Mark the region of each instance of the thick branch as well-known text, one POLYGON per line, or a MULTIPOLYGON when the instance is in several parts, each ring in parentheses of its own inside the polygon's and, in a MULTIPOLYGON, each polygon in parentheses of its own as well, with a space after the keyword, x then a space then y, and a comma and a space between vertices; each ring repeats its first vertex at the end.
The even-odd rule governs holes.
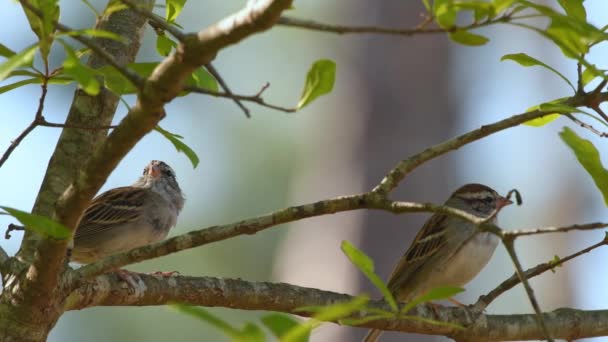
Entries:
MULTIPOLYGON (((180 276, 166 278, 150 275, 140 275, 135 289, 128 287, 115 273, 97 277, 94 281, 84 284, 70 295, 66 302, 66 309, 73 310, 96 306, 137 306, 162 305, 176 302, 193 305, 214 306, 250 310, 268 310, 289 313, 306 317, 312 314, 295 310, 301 307, 306 306, 325 306, 330 304, 352 300, 350 295, 296 286, 283 283, 249 282, 237 279, 221 279, 209 277, 184 277, 180 276)), ((445 307, 432 310, 423 305, 414 309, 409 313, 431 320, 437 320, 467 327, 463 330, 444 325, 434 325, 417 320, 399 319, 387 319, 372 321, 359 326, 363 327, 426 334, 443 335, 468 341, 507 340, 537 340, 545 338, 531 314, 511 315, 481 315, 475 320, 462 308, 445 307)), ((569 340, 608 334, 608 324, 597 324, 608 321, 608 311, 582 311, 570 309, 561 309, 543 315, 552 336, 569 340)), ((386 310, 391 310, 382 300, 369 303, 371 307, 386 310)), ((356 317, 364 317, 365 313, 361 312, 356 317)))
MULTIPOLYGON (((25 280, 19 287, 24 303, 32 306, 30 311, 25 306, 20 309, 28 317, 22 316, 21 319, 39 324, 39 322, 47 322, 55 313, 51 310, 56 308, 52 303, 55 299, 57 283, 64 269, 65 252, 67 241, 59 241, 47 239, 29 230, 25 234, 18 257, 32 263, 25 280), (38 312, 41 316, 37 317, 38 312)), ((55 210, 55 204, 60 196, 77 177, 78 171, 94 150, 106 138, 107 130, 87 131, 72 129, 64 129, 58 141, 48 166, 32 212, 36 214, 52 217, 55 210)), ((126 65, 134 60, 140 45, 145 19, 127 10, 114 13, 99 20, 94 28, 113 32, 123 37, 128 44, 109 39, 98 38, 86 39, 87 42, 96 46, 98 50, 104 50, 103 58, 96 53, 92 54, 87 63, 90 67, 99 68, 111 59, 113 65, 126 65)), ((110 125, 118 102, 118 97, 104 89, 96 96, 89 96, 81 90, 76 90, 65 125, 96 127, 110 125)), ((33 13, 42 14, 26 1, 21 1, 24 7, 29 8, 33 13)), ((148 0, 142 3, 152 7, 152 1, 148 0)))

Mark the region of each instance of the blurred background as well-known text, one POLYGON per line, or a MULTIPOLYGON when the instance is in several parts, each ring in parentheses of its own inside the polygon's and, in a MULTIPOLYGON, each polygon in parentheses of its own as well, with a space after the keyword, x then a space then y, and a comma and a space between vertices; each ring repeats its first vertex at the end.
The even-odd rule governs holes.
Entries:
MULTIPOLYGON (((188 200, 173 235, 263 214, 279 208, 369 190, 400 160, 433 145, 548 100, 571 95, 566 84, 547 71, 499 61, 503 54, 524 52, 551 65, 575 80, 575 64, 563 57, 560 51, 530 32, 507 26, 496 26, 480 31, 492 40, 481 48, 460 47, 441 34, 411 37, 371 35, 337 35, 278 27, 221 52, 214 63, 235 92, 254 95, 266 81, 271 83, 263 97, 269 102, 289 106, 297 104, 308 68, 316 59, 329 58, 337 62, 337 77, 334 91, 296 114, 286 114, 248 104, 254 117, 248 120, 232 101, 195 95, 179 98, 167 105, 162 127, 183 137, 202 159, 197 170, 159 134, 153 131, 121 162, 102 190, 133 183, 149 159, 161 159, 173 166, 188 200)), ((359 211, 311 219, 187 251, 127 268, 136 271, 178 271, 182 274, 240 278, 259 281, 278 281, 354 294, 365 292, 379 298, 379 294, 356 270, 340 251, 341 240, 348 240, 375 259, 380 276, 386 277, 426 218, 426 214, 396 216, 388 213, 359 211)), ((524 206, 507 208, 500 217, 506 229, 605 221, 603 199, 591 180, 556 134, 566 124, 594 143, 605 157, 605 142, 561 119, 543 128, 519 127, 502 132, 423 165, 404 181, 393 197, 401 200, 443 202, 452 191, 466 182, 481 182, 503 193, 515 187, 523 194, 524 206)), ((52 332, 49 341, 112 341, 135 340, 156 341, 225 340, 225 336, 208 326, 165 307, 129 308, 92 308, 65 314, 52 332)), ((566 306, 594 310, 608 307, 608 278, 600 262, 608 257, 608 249, 599 249, 531 281, 544 311, 566 306)), ((409 28, 422 22, 420 1, 309 0, 296 3, 289 15, 331 23, 409 28)), ((30 210, 60 131, 53 128, 38 128, 20 145, 0 171, 0 204, 30 210)), ((602 239, 605 232, 598 231, 519 239, 516 248, 526 267, 577 251, 602 239)), ((30 85, 0 96, 0 149, 2 153, 34 117, 40 88, 30 85)), ((241 8, 246 1, 189 1, 178 21, 188 31, 196 31, 241 8)), ((0 41, 16 51, 35 41, 17 2, 5 2, 0 13, 0 41)), ((458 299, 469 304, 514 272, 504 248, 499 247, 491 262, 458 299)), ((44 113, 49 122, 64 122, 74 88, 51 86, 44 113)), ((493 302, 487 313, 524 313, 533 311, 520 285, 493 302)), ((62 1, 61 21, 76 28, 93 26, 95 16, 80 2, 62 1)), ((325 324, 313 332, 312 341, 358 341, 366 330, 325 324)), ((602 0, 585 1, 590 21, 598 26, 605 26, 608 3, 602 0)), ((214 313, 237 324, 256 320, 261 313, 212 308, 214 313)), ((153 33, 149 28, 138 61, 158 61, 153 33)), ((443 341, 447 339, 386 332, 381 341, 443 341)), ((16 232, 10 240, 0 240, 2 247, 15 254, 22 236, 16 232)), ((608 51, 598 49, 589 57, 592 62, 606 61, 608 51)), ((0 230, 14 220, 0 216, 0 230)), ((116 116, 116 122, 127 112, 121 105, 116 116)), ((59 49, 55 55, 55 67, 62 63, 59 49)), ((105 1, 91 1, 101 11, 105 1)))

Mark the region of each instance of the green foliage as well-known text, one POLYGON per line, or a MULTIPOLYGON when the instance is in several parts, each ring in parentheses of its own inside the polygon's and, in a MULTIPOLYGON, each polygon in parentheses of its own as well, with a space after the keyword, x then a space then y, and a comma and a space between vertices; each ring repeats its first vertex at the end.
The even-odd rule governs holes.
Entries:
POLYGON ((87 94, 94 96, 98 94, 100 90, 100 85, 96 76, 97 72, 91 68, 81 63, 75 51, 66 43, 63 40, 59 39, 58 40, 64 48, 66 53, 66 58, 63 63, 64 73, 72 77, 87 94))
POLYGON ((462 30, 459 30, 448 34, 450 35, 448 36, 454 41, 461 44, 471 46, 480 46, 485 44, 490 40, 483 36, 466 31, 462 30))
POLYGON ((602 194, 606 205, 608 206, 608 171, 603 167, 598 150, 596 148, 590 141, 579 137, 575 132, 565 126, 559 134, 561 138, 574 153, 579 162, 589 174, 592 178, 596 186, 602 194))
MULTIPOLYGON (((271 331, 274 336, 280 339, 287 334, 290 330, 295 329, 300 325, 300 322, 287 315, 275 313, 270 314, 266 315, 261 318, 262 323, 271 331)), ((292 339, 293 342, 307 342, 310 336, 310 332, 306 333, 292 339)))
POLYGON ((0 65, 0 82, 10 76, 11 72, 20 67, 31 63, 33 59, 35 53, 39 47, 37 44, 34 44, 25 49, 18 53, 13 55, 1 64, 0 65))
POLYGON ((525 67, 534 66, 540 66, 545 68, 551 71, 557 75, 563 80, 575 91, 577 90, 572 83, 561 73, 555 69, 537 59, 530 56, 524 53, 517 53, 511 54, 504 55, 500 61, 511 60, 525 67))
POLYGON ((0 43, 0 56, 2 57, 9 58, 16 54, 16 53, 4 45, 0 43))
POLYGON ((212 314, 203 308, 178 304, 170 305, 179 312, 186 314, 207 323, 220 330, 231 338, 232 341, 241 342, 265 342, 265 337, 261 329, 252 323, 248 323, 241 329, 239 329, 222 319, 212 314))
POLYGON ((335 80, 336 65, 334 61, 328 60, 318 60, 312 65, 307 74, 304 88, 299 102, 296 108, 300 109, 307 105, 320 96, 328 93, 332 91, 335 80))
POLYGON ((42 17, 39 16, 25 7, 23 8, 32 30, 39 37, 39 44, 42 58, 46 61, 47 60, 54 37, 54 24, 59 18, 60 11, 58 3, 58 0, 30 0, 29 3, 41 12, 42 17))
POLYGON ((26 229, 33 231, 44 236, 60 240, 68 239, 71 235, 70 230, 63 225, 47 217, 33 214, 16 209, 4 206, 0 206, 1 210, 2 209, 22 223, 26 229))
POLYGON ((167 22, 171 23, 175 22, 175 21, 181 12, 186 2, 186 0, 167 0, 165 1, 166 5, 165 7, 166 9, 166 13, 165 18, 167 22))
POLYGON ((155 126, 155 130, 160 133, 172 143, 178 152, 183 152, 188 158, 191 162, 195 169, 198 165, 200 160, 196 153, 188 146, 182 142, 183 136, 169 132, 163 129, 159 126, 155 126))
POLYGON ((166 34, 158 34, 157 37, 156 44, 156 48, 159 55, 165 57, 169 55, 172 50, 176 45, 176 43, 165 35, 166 34))
MULTIPOLYGON (((104 76, 104 85, 114 93, 118 95, 132 94, 136 93, 137 89, 134 85, 117 70, 110 66, 105 66, 97 70, 104 76)), ((217 82, 214 77, 207 72, 204 68, 198 68, 186 81, 186 85, 191 85, 214 91, 217 91, 218 87, 217 82)), ((157 62, 146 62, 142 63, 132 63, 127 65, 126 67, 135 72, 142 77, 146 78, 150 76, 159 63, 157 62)))
POLYGON ((398 310, 397 304, 392 294, 382 279, 376 274, 373 260, 351 244, 349 241, 343 241, 341 245, 342 250, 349 259, 381 292, 385 299, 394 311, 398 310))
POLYGON ((359 296, 347 302, 337 303, 325 306, 315 307, 309 307, 301 308, 300 311, 316 312, 315 313, 312 318, 297 326, 288 331, 281 339, 281 342, 290 342, 301 341, 302 338, 310 334, 313 329, 325 321, 336 321, 347 317, 358 311, 363 310, 369 301, 368 296, 359 296))

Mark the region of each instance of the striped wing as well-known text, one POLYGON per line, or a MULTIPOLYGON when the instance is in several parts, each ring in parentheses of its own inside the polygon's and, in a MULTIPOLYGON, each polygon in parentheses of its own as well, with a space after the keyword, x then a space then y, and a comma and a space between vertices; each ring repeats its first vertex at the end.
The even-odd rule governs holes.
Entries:
POLYGON ((409 278, 415 273, 415 269, 422 265, 427 258, 434 254, 445 245, 447 241, 445 235, 445 226, 448 216, 441 214, 434 214, 423 226, 406 252, 400 260, 389 278, 388 285, 389 289, 394 292, 406 282, 410 280, 409 278))
POLYGON ((134 187, 122 187, 113 189, 102 194, 94 199, 86 210, 76 232, 75 237, 76 240, 93 236, 104 232, 114 227, 137 220, 142 214, 144 200, 146 193, 145 189, 134 187))

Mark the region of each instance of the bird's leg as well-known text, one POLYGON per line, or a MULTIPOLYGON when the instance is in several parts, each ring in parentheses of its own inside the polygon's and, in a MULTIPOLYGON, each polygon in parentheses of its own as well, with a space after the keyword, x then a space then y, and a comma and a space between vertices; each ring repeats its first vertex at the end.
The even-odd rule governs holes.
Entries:
POLYGON ((138 274, 133 272, 128 271, 123 269, 117 269, 116 272, 117 276, 124 281, 130 286, 134 289, 138 289, 138 285, 137 283, 141 280, 138 274))
POLYGON ((459 301, 451 297, 447 299, 449 301, 457 306, 466 308, 468 306, 459 301))

